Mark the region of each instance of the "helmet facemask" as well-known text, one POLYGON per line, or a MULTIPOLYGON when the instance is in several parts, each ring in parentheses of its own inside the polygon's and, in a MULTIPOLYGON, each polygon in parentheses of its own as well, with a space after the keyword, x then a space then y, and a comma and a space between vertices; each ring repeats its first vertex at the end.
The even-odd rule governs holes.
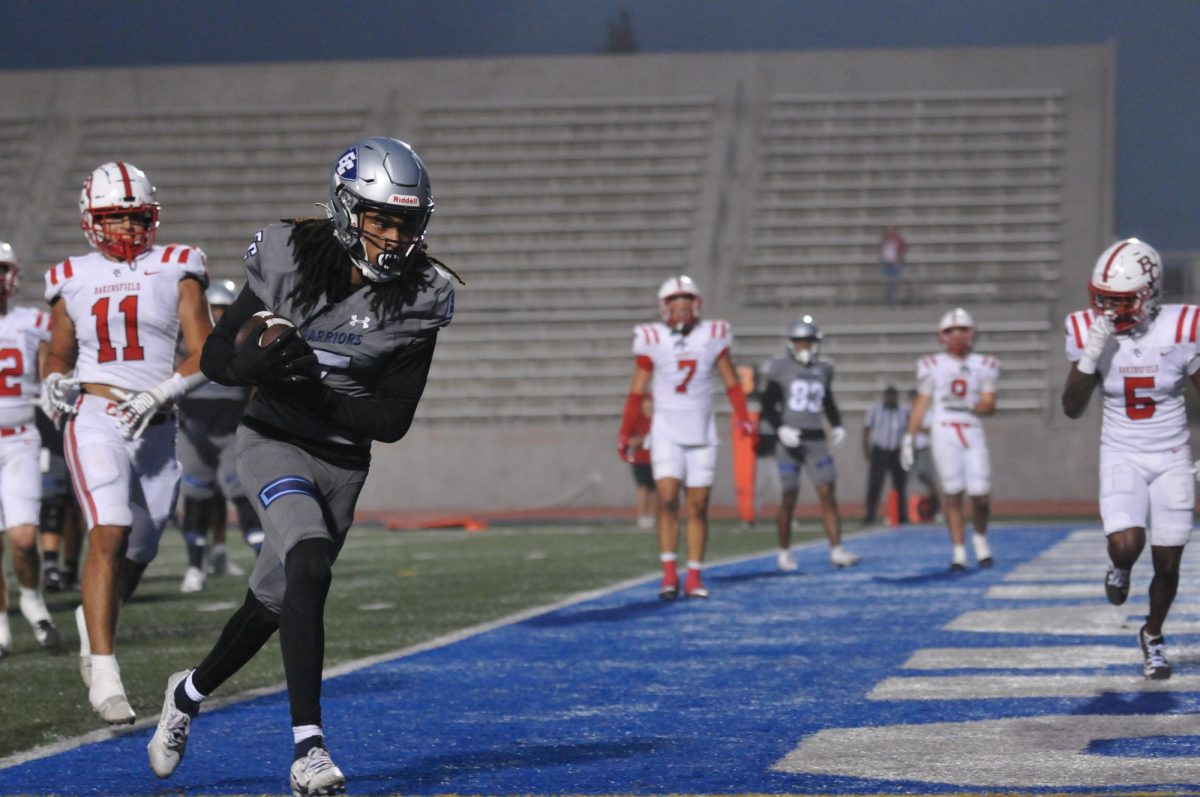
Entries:
POLYGON ((685 293, 680 293, 663 298, 660 302, 660 315, 664 323, 668 325, 674 332, 684 332, 693 328, 699 319, 699 297, 685 293), (686 299, 687 301, 676 301, 686 299))
POLYGON ((820 347, 820 341, 816 338, 791 338, 789 341, 789 354, 796 361, 804 365, 808 365, 818 358, 820 347), (798 348, 796 344, 803 341, 809 343, 808 347, 798 348))
POLYGON ((965 357, 973 349, 975 333, 974 327, 954 326, 939 330, 938 339, 948 353, 956 357, 965 357))
POLYGON ((1129 292, 1117 292, 1101 290, 1093 285, 1089 285, 1089 293, 1092 307, 1097 314, 1106 316, 1112 321, 1115 334, 1132 334, 1143 326, 1147 319, 1155 316, 1158 311, 1158 300, 1153 287, 1148 285, 1138 290, 1129 292))
POLYGON ((424 240, 432 209, 405 209, 369 202, 357 196, 343 185, 336 191, 335 198, 338 209, 330 216, 344 218, 344 226, 336 223, 335 230, 338 238, 364 276, 372 282, 386 282, 397 278, 406 268, 424 240), (364 230, 363 213, 371 211, 390 217, 399 231, 398 241, 364 230), (365 239, 370 242, 376 253, 373 260, 368 257, 365 239))

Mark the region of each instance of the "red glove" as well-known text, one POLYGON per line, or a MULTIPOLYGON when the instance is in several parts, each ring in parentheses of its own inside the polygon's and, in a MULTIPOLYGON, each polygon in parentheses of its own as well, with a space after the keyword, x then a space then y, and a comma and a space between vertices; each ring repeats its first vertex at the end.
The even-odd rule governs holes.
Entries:
POLYGON ((618 437, 618 454, 623 461, 632 462, 632 457, 629 452, 629 446, 633 428, 642 415, 642 406, 643 396, 630 392, 627 397, 623 412, 622 421, 618 437))

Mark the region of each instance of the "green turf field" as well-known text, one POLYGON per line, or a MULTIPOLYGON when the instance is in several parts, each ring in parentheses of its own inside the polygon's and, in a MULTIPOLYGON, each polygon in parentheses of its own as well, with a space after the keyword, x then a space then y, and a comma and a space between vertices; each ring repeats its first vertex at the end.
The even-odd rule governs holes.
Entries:
MULTIPOLYGON (((376 527, 358 527, 352 532, 337 564, 326 615, 326 667, 410 646, 452 632, 627 579, 658 573, 655 534, 614 525, 496 527, 484 532, 440 531, 389 532, 376 527)), ((205 591, 184 596, 178 589, 186 561, 180 533, 168 529, 158 559, 151 565, 135 597, 122 611, 116 649, 129 698, 140 720, 158 716, 167 675, 200 661, 245 593, 245 578, 210 578, 205 591)), ((9 568, 10 616, 14 639, 13 651, 0 665, 0 758, 101 728, 78 673, 78 643, 73 616, 79 593, 49 593, 46 599, 64 639, 64 653, 52 656, 38 648, 16 607, 15 582, 9 568)), ((774 525, 763 522, 747 532, 728 522, 716 524, 710 537, 709 561, 775 549, 774 525)), ((253 662, 223 687, 218 697, 283 683, 283 674, 277 641, 272 640, 253 662)), ((253 555, 237 538, 229 546, 235 561, 250 569, 253 555)), ((820 533, 810 524, 792 539, 800 543, 820 533)))

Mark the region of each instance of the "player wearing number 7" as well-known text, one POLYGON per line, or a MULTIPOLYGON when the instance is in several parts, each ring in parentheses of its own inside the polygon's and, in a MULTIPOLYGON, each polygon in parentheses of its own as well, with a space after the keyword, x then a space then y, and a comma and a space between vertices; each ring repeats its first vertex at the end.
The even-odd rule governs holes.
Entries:
POLYGON ((918 393, 913 405, 908 428, 901 445, 901 465, 908 471, 915 462, 914 439, 923 426, 927 412, 931 414, 930 433, 932 455, 945 498, 944 510, 952 544, 951 571, 965 570, 967 564, 964 492, 971 498, 974 531, 971 539, 979 567, 992 566, 992 553, 986 536, 990 514, 991 470, 989 453, 981 418, 992 415, 996 409, 997 387, 1001 366, 995 357, 974 353, 975 326, 970 313, 959 307, 943 315, 938 326, 938 339, 947 351, 919 358, 917 365, 918 393))
POLYGON ((753 435, 754 427, 748 416, 746 400, 728 353, 734 341, 730 324, 722 320, 700 321, 702 297, 696 282, 684 274, 664 281, 658 292, 661 323, 638 325, 634 330, 633 349, 635 366, 618 438, 618 454, 628 462, 632 457, 629 446, 632 430, 641 413, 644 394, 649 387, 653 400, 653 419, 650 429, 651 464, 659 499, 657 526, 663 576, 658 595, 664 600, 674 600, 679 592, 676 557, 679 535, 679 486, 686 487, 686 534, 688 557, 684 593, 686 598, 708 598, 701 575, 708 530, 708 505, 715 474, 718 438, 711 407, 715 373, 725 385, 737 423, 737 434, 753 435))
POLYGON ((1097 386, 1103 395, 1099 471, 1101 516, 1111 562, 1105 580, 1106 597, 1115 605, 1122 605, 1129 594, 1130 571, 1150 539, 1154 574, 1149 587, 1149 614, 1138 635, 1147 679, 1167 679, 1171 673, 1161 630, 1177 591, 1181 558, 1193 525, 1194 485, 1184 393, 1189 380, 1200 389, 1200 345, 1197 341, 1200 307, 1192 305, 1160 305, 1161 258, 1151 246, 1134 238, 1110 245, 1097 260, 1089 284, 1091 309, 1070 314, 1065 320, 1065 354, 1072 364, 1063 390, 1062 405, 1067 417, 1080 418, 1097 386))
POLYGON ((88 548, 81 579, 82 606, 75 612, 81 640, 80 668, 93 709, 109 724, 130 724, 136 719, 124 689, 114 651, 114 639, 120 605, 132 594, 146 567, 157 553, 159 540, 173 508, 180 470, 175 454, 176 418, 172 402, 206 379, 198 372, 200 352, 212 326, 205 293, 207 278, 203 251, 183 245, 155 246, 159 207, 150 180, 132 164, 113 162, 97 167, 85 181, 80 198, 81 224, 87 240, 97 251, 65 260, 48 270, 44 294, 51 307, 51 334, 42 395, 48 413, 65 419, 64 453, 88 532, 88 548), (176 342, 181 333, 187 355, 176 370, 176 342))

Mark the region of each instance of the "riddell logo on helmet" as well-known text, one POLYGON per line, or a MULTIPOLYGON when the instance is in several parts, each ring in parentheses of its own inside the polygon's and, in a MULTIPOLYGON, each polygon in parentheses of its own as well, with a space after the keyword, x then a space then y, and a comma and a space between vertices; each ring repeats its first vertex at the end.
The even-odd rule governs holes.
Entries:
POLYGON ((411 195, 404 195, 392 194, 388 199, 388 204, 412 207, 420 207, 420 201, 418 197, 411 195))

